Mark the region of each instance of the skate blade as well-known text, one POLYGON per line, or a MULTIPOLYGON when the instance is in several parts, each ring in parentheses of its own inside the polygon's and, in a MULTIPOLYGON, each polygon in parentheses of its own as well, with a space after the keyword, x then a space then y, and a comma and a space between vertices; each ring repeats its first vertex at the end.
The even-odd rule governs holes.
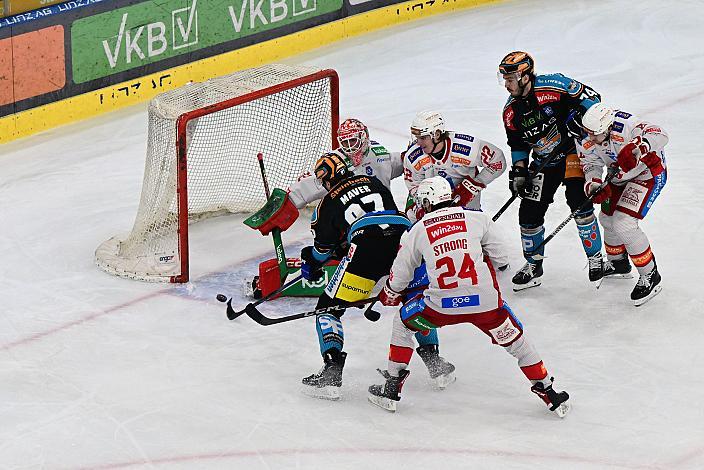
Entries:
POLYGON ((633 301, 636 307, 640 306, 644 304, 654 297, 661 291, 662 287, 659 285, 653 289, 649 295, 641 299, 640 299, 633 301))
POLYGON ((562 403, 554 410, 553 411, 559 418, 563 418, 568 414, 571 409, 571 404, 567 401, 562 403))
POLYGON ((453 371, 452 373, 444 375, 439 376, 434 379, 432 379, 434 384, 435 388, 439 390, 443 390, 449 385, 456 381, 456 377, 453 371))
POLYGON ((397 408, 397 402, 388 398, 387 398, 369 394, 368 397, 368 401, 373 404, 389 412, 394 413, 397 408))
POLYGON ((592 281, 592 284, 595 286, 596 290, 600 290, 598 289, 600 288, 604 278, 603 277, 596 281, 592 281))
POLYGON ((337 401, 341 399, 340 391, 340 387, 329 386, 320 388, 316 387, 304 386, 301 392, 310 397, 327 400, 333 401, 337 401))
POLYGON ((534 279, 525 284, 513 284, 513 292, 517 292, 541 285, 541 281, 542 282, 540 278, 536 279, 534 279))
POLYGON ((626 279, 631 279, 633 278, 633 274, 629 272, 630 273, 614 274, 608 275, 603 277, 603 279, 621 279, 619 280, 626 279))

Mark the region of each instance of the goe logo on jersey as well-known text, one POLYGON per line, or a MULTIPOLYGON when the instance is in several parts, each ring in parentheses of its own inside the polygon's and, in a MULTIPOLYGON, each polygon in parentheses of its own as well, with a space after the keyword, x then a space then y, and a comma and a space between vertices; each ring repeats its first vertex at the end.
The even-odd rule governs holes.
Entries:
POLYGON ((442 308, 452 308, 471 307, 475 307, 480 305, 480 301, 478 293, 473 295, 469 295, 461 296, 454 297, 442 298, 441 303, 442 308))

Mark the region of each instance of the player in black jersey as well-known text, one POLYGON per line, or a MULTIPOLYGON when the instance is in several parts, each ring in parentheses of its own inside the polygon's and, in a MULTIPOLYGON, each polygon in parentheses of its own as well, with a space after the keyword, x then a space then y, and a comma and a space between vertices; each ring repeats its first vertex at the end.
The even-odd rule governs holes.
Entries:
MULTIPOLYGON (((526 52, 517 51, 507 54, 500 62, 498 75, 500 80, 511 95, 503 110, 503 120, 513 164, 509 177, 511 192, 518 192, 522 198, 519 210, 519 221, 524 254, 527 263, 513 277, 514 291, 540 285, 543 272, 542 265, 543 249, 533 252, 543 241, 545 213, 559 187, 564 184, 567 203, 573 212, 586 200, 584 189, 585 180, 575 148, 575 140, 568 130, 569 123, 577 116, 577 123, 587 109, 600 100, 599 94, 585 84, 560 74, 535 75, 533 58, 526 52), (544 167, 539 173, 533 174, 539 167, 544 167), (534 159, 529 166, 529 155, 534 159)), ((593 206, 589 204, 574 217, 590 267, 589 279, 595 281, 601 277, 602 245, 600 230, 594 215, 593 206)))
MULTIPOLYGON (((352 173, 339 152, 329 152, 320 158, 315 167, 315 175, 328 191, 313 213, 311 227, 314 234, 314 244, 304 248, 301 253, 303 276, 309 280, 318 280, 322 275, 322 264, 342 247, 346 247, 346 253, 317 303, 316 308, 345 304, 368 298, 377 281, 388 274, 397 252, 401 236, 411 224, 404 214, 399 212, 391 193, 377 178, 352 173)), ((317 315, 316 328, 324 363, 320 372, 304 378, 303 383, 310 394, 321 398, 338 399, 346 353, 342 351, 344 343, 343 327, 340 319, 342 313, 317 315)), ((442 360, 445 368, 455 368, 436 354, 435 361, 442 360)))

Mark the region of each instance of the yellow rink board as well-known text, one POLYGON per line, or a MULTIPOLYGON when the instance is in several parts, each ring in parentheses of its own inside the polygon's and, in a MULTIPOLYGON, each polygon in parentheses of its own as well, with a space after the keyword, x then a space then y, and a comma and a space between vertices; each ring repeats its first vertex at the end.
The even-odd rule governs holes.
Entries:
POLYGON ((59 126, 146 101, 165 91, 182 86, 191 81, 204 81, 211 78, 281 60, 340 40, 388 27, 431 16, 493 3, 499 3, 504 0, 429 0, 425 1, 410 1, 373 10, 299 32, 172 68, 73 97, 0 118, 0 144, 59 126))

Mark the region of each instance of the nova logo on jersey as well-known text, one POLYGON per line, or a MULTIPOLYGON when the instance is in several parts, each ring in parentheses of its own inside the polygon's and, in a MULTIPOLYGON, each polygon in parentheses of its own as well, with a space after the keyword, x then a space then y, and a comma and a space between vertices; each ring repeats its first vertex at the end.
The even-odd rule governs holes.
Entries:
POLYGON ((452 151, 463 155, 469 156, 471 152, 471 147, 467 145, 457 143, 453 143, 452 147, 452 151))
POLYGON ((446 222, 433 226, 426 228, 427 235, 431 244, 440 239, 447 236, 452 235, 457 233, 466 232, 466 225, 464 220, 453 222, 446 222))
POLYGON ((475 141, 474 140, 474 137, 470 135, 458 133, 455 133, 454 136, 455 139, 461 140, 465 140, 471 142, 475 141))
POLYGON ((556 102, 560 100, 560 96, 559 93, 553 92, 536 92, 535 95, 539 104, 541 105, 545 103, 552 102, 556 102))

